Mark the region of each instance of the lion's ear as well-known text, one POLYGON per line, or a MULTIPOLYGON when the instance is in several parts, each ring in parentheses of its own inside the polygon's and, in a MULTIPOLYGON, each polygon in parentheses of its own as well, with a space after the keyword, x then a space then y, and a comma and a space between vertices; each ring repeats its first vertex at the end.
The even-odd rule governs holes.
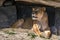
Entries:
POLYGON ((44 7, 41 8, 43 9, 41 10, 46 11, 46 8, 44 7))
POLYGON ((32 8, 32 11, 36 10, 34 9, 36 8, 32 8))

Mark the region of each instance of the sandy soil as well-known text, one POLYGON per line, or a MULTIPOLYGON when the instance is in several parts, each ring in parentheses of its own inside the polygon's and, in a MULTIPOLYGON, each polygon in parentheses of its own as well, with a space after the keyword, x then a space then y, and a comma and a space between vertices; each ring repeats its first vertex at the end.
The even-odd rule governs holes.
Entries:
POLYGON ((31 30, 27 29, 15 28, 4 28, 6 29, 1 29, 0 32, 0 40, 60 40, 60 37, 55 35, 52 35, 50 39, 43 38, 41 37, 35 36, 31 30))

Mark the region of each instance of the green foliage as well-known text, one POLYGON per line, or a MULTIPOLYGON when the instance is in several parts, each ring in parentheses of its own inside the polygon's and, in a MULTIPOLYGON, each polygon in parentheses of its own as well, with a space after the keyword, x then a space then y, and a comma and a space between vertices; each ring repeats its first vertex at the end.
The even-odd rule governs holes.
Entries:
POLYGON ((33 33, 28 33, 28 36, 31 36, 31 38, 35 38, 37 36, 33 33))
POLYGON ((11 32, 7 30, 3 32, 5 32, 5 33, 10 35, 17 34, 15 32, 11 31, 11 32))

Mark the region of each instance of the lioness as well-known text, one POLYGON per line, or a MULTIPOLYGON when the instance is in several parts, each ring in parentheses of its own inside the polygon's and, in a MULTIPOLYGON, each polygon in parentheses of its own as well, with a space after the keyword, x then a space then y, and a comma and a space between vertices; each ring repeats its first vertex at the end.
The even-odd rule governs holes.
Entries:
POLYGON ((24 18, 26 19, 21 18, 23 19, 19 19, 14 23, 13 23, 11 27, 14 28, 20 28, 18 27, 25 29, 31 29, 32 27, 32 18, 30 17, 28 18, 24 18))
POLYGON ((34 7, 36 8, 32 8, 33 13, 32 14, 33 25, 33 29, 32 27, 33 31, 37 34, 35 35, 46 37, 44 38, 49 38, 51 34, 51 33, 48 23, 48 16, 46 12, 46 8, 44 7, 34 7))

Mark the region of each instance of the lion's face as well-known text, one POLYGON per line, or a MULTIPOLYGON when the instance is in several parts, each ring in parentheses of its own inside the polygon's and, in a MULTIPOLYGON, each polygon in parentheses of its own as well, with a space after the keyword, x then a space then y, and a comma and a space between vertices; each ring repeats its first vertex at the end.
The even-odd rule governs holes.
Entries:
POLYGON ((32 19, 35 20, 40 20, 42 18, 45 11, 46 10, 45 7, 36 7, 38 8, 33 8, 32 11, 33 11, 32 15, 32 19))
POLYGON ((36 8, 32 8, 33 13, 32 14, 33 26, 33 30, 38 36, 42 36, 46 38, 50 38, 49 37, 51 34, 50 29, 48 25, 48 16, 46 12, 44 11, 46 10, 45 7, 38 7, 36 8))

